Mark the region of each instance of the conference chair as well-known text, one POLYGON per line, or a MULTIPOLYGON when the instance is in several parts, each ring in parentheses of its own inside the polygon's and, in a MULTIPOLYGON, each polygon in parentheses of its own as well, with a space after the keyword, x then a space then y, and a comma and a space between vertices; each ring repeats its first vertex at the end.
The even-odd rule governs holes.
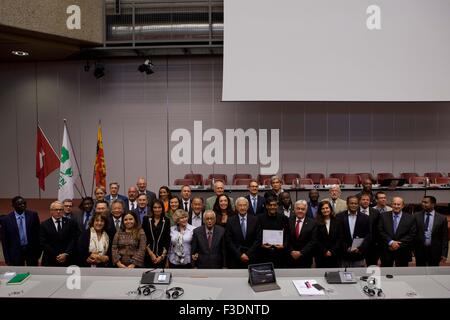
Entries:
POLYGON ((202 185, 203 181, 203 177, 202 174, 198 174, 192 173, 190 174, 185 174, 184 179, 193 179, 195 183, 195 185, 202 185))
POLYGON ((225 174, 221 174, 215 173, 213 174, 209 174, 207 179, 211 179, 212 181, 213 177, 215 181, 220 180, 225 184, 227 184, 227 175, 225 174))
POLYGON ((239 179, 252 179, 252 175, 251 174, 243 173, 238 173, 233 175, 233 185, 236 185, 236 180, 239 179))
POLYGON ((320 183, 320 179, 324 179, 325 177, 326 176, 322 173, 308 173, 306 176, 306 178, 308 178, 312 180, 314 184, 318 184, 320 183))
POLYGON ((300 174, 296 173, 286 173, 282 175, 282 180, 283 180, 285 184, 289 185, 293 183, 296 179, 300 179, 301 178, 300 174))
POLYGON ((324 179, 320 179, 320 185, 333 185, 335 184, 340 185, 341 183, 340 179, 336 178, 322 178, 324 179))
POLYGON ((174 181, 174 185, 178 185, 176 186, 183 185, 195 185, 195 181, 192 179, 177 179, 174 181))

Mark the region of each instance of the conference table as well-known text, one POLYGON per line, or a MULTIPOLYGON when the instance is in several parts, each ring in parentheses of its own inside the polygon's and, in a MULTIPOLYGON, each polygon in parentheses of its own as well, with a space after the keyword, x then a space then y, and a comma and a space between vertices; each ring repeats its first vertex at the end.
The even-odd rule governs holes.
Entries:
POLYGON ((0 267, 1 276, 8 271, 13 271, 17 273, 30 272, 31 276, 23 283, 19 285, 6 285, 4 278, 0 286, 0 300, 14 298, 67 299, 75 299, 90 300, 94 299, 109 300, 167 300, 166 289, 173 287, 183 287, 184 293, 176 301, 189 300, 203 301, 208 300, 258 301, 277 300, 354 300, 383 299, 387 300, 398 299, 450 299, 450 267, 425 267, 377 268, 379 285, 384 295, 371 297, 363 293, 363 286, 367 283, 359 278, 367 274, 367 268, 354 268, 346 270, 354 273, 357 283, 349 284, 328 284, 324 277, 325 271, 344 271, 340 269, 276 269, 277 284, 282 289, 255 293, 248 283, 248 271, 244 269, 217 269, 209 270, 195 269, 183 270, 179 269, 165 270, 172 273, 172 282, 167 285, 156 285, 157 290, 148 296, 138 295, 137 290, 144 269, 82 268, 77 269, 80 275, 79 282, 74 281, 73 271, 65 268, 49 267, 0 267), (324 288, 324 294, 317 296, 300 295, 293 284, 293 280, 314 280, 324 288))
MULTIPOLYGON (((403 198, 407 204, 420 204, 424 195, 435 196, 438 203, 450 203, 450 186, 444 185, 433 184, 428 187, 424 187, 424 185, 414 184, 415 185, 408 184, 403 186, 392 189, 387 187, 382 187, 374 184, 372 190, 374 194, 378 191, 384 191, 389 199, 395 196, 399 196, 403 198)), ((321 199, 329 197, 329 185, 305 185, 299 186, 287 185, 283 185, 282 188, 291 194, 291 198, 298 200, 303 199, 308 200, 308 194, 311 189, 318 189, 321 199)), ((247 186, 229 185, 225 185, 225 193, 235 199, 240 196, 244 196, 248 194, 248 190, 247 186)), ((212 186, 191 186, 192 194, 206 198, 214 194, 212 186)), ((348 185, 341 185, 342 194, 340 198, 344 199, 348 196, 357 194, 362 191, 362 186, 348 185)), ((258 192, 262 195, 267 191, 271 189, 270 186, 265 186, 261 185, 258 192)), ((182 186, 173 185, 169 187, 172 192, 176 192, 180 191, 182 186)))

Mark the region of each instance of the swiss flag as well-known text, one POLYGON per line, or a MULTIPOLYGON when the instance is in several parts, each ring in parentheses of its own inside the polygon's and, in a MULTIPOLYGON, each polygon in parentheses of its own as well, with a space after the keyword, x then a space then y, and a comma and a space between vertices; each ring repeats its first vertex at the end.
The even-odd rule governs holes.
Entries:
POLYGON ((38 125, 37 130, 37 138, 36 161, 36 176, 39 180, 39 185, 40 189, 45 190, 45 179, 50 173, 59 168, 60 164, 59 158, 40 127, 38 125))

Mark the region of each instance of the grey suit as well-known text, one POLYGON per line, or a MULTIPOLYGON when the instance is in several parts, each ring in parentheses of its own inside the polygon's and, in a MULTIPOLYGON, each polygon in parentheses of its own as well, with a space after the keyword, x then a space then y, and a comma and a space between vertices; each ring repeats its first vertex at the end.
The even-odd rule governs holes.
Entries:
POLYGON ((196 262, 195 261, 195 266, 199 268, 221 268, 225 266, 225 241, 224 237, 225 233, 225 229, 221 226, 215 225, 212 236, 212 243, 211 248, 209 248, 207 236, 207 229, 205 225, 197 228, 193 231, 192 247, 191 249, 192 255, 198 254, 198 258, 196 262))

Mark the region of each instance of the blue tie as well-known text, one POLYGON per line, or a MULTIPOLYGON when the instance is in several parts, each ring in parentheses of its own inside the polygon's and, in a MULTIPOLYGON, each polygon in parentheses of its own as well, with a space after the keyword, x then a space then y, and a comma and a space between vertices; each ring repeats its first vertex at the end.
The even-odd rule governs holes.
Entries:
POLYGON ((24 217, 25 216, 21 215, 18 217, 19 221, 19 234, 21 246, 25 246, 28 244, 27 240, 26 229, 24 223, 24 217))
POLYGON ((398 214, 393 214, 394 222, 393 220, 394 224, 393 226, 394 230, 394 234, 396 233, 398 226, 399 220, 398 222, 399 217, 398 214))
POLYGON ((243 236, 244 240, 246 237, 246 226, 245 217, 242 217, 241 220, 241 224, 240 222, 241 228, 241 229, 243 236))
POLYGON ((88 229, 90 217, 90 214, 91 216, 90 212, 86 212, 86 214, 84 224, 84 228, 87 229, 88 229))
POLYGON ((257 209, 256 201, 256 197, 253 197, 252 200, 252 204, 254 213, 256 214, 256 207, 257 209))
POLYGON ((430 217, 431 215, 430 213, 426 213, 426 217, 425 224, 424 228, 427 233, 428 230, 430 217))

